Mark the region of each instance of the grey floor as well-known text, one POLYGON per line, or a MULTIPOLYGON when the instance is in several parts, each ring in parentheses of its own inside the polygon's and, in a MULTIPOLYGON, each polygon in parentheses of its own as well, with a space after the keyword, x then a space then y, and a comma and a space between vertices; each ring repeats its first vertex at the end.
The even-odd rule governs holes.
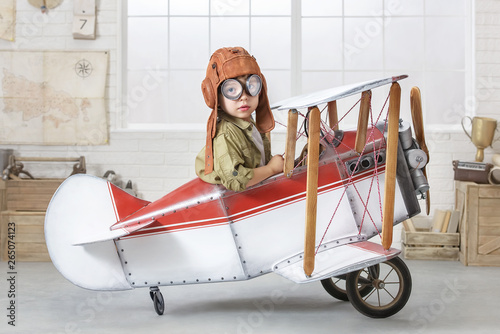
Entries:
POLYGON ((239 282, 167 287, 161 289, 166 302, 166 311, 162 317, 155 313, 147 289, 111 293, 84 290, 73 285, 64 279, 50 263, 18 263, 16 281, 16 327, 8 325, 8 270, 6 262, 0 262, 0 333, 221 333, 225 334, 276 333, 494 333, 500 333, 500 268, 490 267, 465 267, 459 262, 429 261, 412 261, 406 260, 412 274, 413 288, 409 302, 399 313, 387 319, 372 319, 364 316, 354 309, 350 303, 335 300, 324 291, 320 283, 297 285, 272 273, 249 281, 239 282))

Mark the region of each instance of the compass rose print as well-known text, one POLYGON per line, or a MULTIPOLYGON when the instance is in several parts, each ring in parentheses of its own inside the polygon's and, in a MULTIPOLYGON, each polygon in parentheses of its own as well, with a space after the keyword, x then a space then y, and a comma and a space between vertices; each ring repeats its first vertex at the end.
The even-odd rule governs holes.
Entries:
POLYGON ((83 59, 79 61, 78 61, 75 66, 75 71, 77 75, 83 78, 89 77, 91 74, 93 70, 92 65, 88 60, 84 59, 83 59))

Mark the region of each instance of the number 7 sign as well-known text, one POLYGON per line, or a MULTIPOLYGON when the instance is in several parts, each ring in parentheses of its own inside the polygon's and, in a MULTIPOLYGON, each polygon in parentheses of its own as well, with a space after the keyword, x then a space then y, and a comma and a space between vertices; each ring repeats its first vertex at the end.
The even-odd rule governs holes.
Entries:
POLYGON ((96 17, 96 9, 95 0, 75 0, 74 5, 73 36, 74 39, 95 39, 96 17))

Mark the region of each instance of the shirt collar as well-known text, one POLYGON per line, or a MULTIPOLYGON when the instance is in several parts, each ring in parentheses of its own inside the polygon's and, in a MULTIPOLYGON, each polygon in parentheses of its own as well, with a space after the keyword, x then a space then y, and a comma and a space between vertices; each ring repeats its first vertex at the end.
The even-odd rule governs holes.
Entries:
POLYGON ((231 123, 232 123, 243 130, 252 130, 252 127, 255 125, 253 120, 250 122, 244 120, 230 115, 219 109, 219 117, 231 123))

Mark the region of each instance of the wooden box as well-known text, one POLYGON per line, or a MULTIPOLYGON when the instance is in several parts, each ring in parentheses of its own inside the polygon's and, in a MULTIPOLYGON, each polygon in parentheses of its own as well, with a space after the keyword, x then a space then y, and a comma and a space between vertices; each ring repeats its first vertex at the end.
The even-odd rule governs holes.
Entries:
POLYGON ((44 224, 45 212, 52 197, 55 192, 64 179, 21 179, 19 180, 8 180, 4 182, 5 187, 3 195, 4 210, 0 214, 0 258, 3 262, 8 260, 8 256, 9 244, 7 239, 9 223, 15 223, 15 233, 11 241, 15 241, 15 247, 16 261, 50 261, 50 259, 45 242, 44 233, 44 224))
POLYGON ((443 233, 431 232, 431 221, 428 219, 412 219, 412 220, 417 232, 412 232, 408 231, 403 228, 401 237, 402 249, 403 255, 405 259, 432 260, 442 260, 457 261, 459 258, 459 241, 460 243, 459 233, 443 233))
POLYGON ((5 210, 6 208, 5 200, 6 184, 1 178, 0 181, 0 212, 5 210))
POLYGON ((460 232, 461 236, 460 253, 460 260, 464 265, 485 266, 500 266, 500 186, 496 185, 486 185, 469 182, 455 181, 455 188, 456 193, 455 202, 456 209, 462 212, 462 218, 460 222, 460 232))
POLYGON ((2 261, 8 261, 8 249, 15 249, 15 260, 20 262, 25 261, 50 261, 50 259, 44 237, 44 224, 45 212, 26 212, 4 211, 0 214, 1 230, 1 255, 2 261), (8 235, 9 237, 8 228, 9 226, 14 228, 12 235, 11 244, 9 248, 8 235))
POLYGON ((11 211, 40 211, 45 212, 52 196, 64 179, 23 179, 21 180, 9 180, 5 181, 6 187, 5 194, 6 210, 11 211))

